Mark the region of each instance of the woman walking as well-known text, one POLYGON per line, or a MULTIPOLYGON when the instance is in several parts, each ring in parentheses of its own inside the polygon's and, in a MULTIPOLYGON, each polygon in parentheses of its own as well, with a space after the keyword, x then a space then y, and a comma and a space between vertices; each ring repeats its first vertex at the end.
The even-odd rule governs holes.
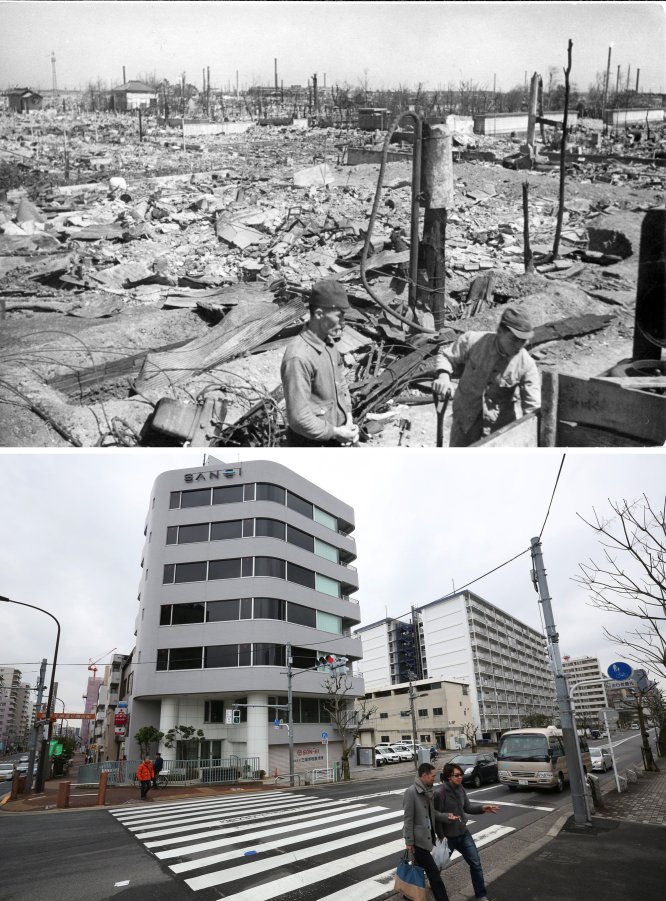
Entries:
POLYGON ((147 794, 155 777, 153 765, 151 759, 147 756, 139 766, 137 770, 137 778, 140 783, 141 792, 140 796, 141 800, 149 800, 147 794))

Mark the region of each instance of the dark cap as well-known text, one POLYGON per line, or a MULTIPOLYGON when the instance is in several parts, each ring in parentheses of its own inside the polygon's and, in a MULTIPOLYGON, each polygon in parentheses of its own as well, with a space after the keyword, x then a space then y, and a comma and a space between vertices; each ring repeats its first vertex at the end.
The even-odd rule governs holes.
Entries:
POLYGON ((313 285, 310 295, 309 304, 310 308, 333 309, 349 309, 350 307, 346 291, 335 279, 327 279, 319 281, 313 285))
POLYGON ((529 318, 525 312, 517 307, 507 306, 502 315, 499 324, 512 332, 517 337, 524 340, 528 340, 533 336, 534 332, 529 318))

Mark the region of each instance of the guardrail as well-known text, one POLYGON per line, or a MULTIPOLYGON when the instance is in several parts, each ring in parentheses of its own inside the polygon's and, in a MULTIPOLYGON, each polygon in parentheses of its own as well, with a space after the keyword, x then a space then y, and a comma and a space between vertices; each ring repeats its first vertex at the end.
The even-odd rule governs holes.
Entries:
POLYGON ((313 784, 324 782, 335 782, 335 771, 332 767, 327 769, 314 769, 311 774, 310 780, 312 785, 313 784))
MULTIPOLYGON (((233 783, 245 780, 258 780, 263 778, 259 757, 250 757, 244 758, 233 755, 227 758, 184 760, 174 760, 164 759, 162 775, 167 777, 170 784, 212 784, 233 783)), ((141 760, 137 759, 85 764, 79 767, 76 782, 80 784, 93 784, 99 782, 100 773, 104 772, 108 774, 108 785, 128 785, 133 783, 141 760)))

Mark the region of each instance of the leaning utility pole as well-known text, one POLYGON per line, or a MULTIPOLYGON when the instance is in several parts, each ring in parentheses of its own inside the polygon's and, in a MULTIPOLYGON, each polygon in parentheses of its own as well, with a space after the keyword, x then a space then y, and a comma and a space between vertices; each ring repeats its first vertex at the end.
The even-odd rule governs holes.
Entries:
POLYGON ((574 720, 569 692, 562 664, 559 645, 559 636, 554 622, 545 569, 542 556, 540 537, 531 538, 531 554, 533 563, 532 578, 534 586, 540 597, 549 646, 549 655, 555 681, 556 691, 564 748, 566 755, 575 824, 583 827, 591 824, 591 818, 586 795, 580 746, 574 720))

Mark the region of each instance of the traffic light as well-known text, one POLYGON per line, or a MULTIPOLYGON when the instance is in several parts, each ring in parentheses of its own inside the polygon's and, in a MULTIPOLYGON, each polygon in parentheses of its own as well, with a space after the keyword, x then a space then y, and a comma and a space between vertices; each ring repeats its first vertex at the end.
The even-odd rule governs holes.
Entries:
POLYGON ((240 724, 241 722, 241 713, 240 709, 234 709, 233 712, 233 724, 240 724))
POLYGON ((323 667, 328 670, 332 671, 335 664, 336 660, 335 656, 330 654, 321 654, 317 656, 317 667, 319 668, 323 667))

